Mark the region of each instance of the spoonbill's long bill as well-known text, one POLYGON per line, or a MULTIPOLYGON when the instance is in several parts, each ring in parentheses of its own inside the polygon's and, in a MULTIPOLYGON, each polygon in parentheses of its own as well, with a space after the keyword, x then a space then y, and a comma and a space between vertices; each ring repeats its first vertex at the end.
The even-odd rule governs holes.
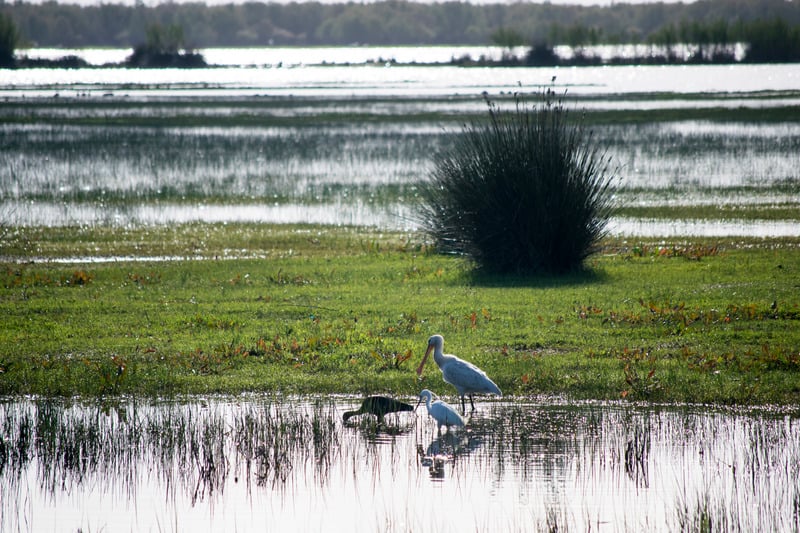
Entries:
POLYGON ((465 413, 465 395, 469 395, 472 409, 475 410, 473 395, 477 393, 486 393, 502 396, 502 392, 496 384, 487 376, 485 372, 476 366, 453 355, 443 353, 444 338, 440 335, 434 335, 429 338, 427 349, 421 363, 416 371, 418 376, 421 376, 425 364, 432 350, 434 360, 442 372, 444 381, 454 386, 461 398, 462 408, 462 413, 465 413))
POLYGON ((426 388, 420 392, 418 406, 425 400, 428 414, 437 422, 439 432, 442 426, 452 426, 463 427, 465 422, 461 415, 452 406, 441 400, 436 400, 432 401, 433 393, 426 388))

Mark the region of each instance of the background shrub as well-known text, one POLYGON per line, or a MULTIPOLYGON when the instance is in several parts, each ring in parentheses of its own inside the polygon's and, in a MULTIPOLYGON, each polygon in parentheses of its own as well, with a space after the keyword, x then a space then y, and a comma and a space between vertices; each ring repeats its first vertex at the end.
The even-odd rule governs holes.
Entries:
POLYGON ((16 48, 20 40, 19 32, 11 16, 0 11, 0 67, 10 67, 14 65, 14 57, 16 48))
POLYGON ((519 95, 512 109, 502 110, 488 99, 489 117, 487 121, 468 125, 450 148, 437 155, 431 181, 423 189, 419 215, 421 226, 432 238, 440 251, 463 254, 474 260, 479 268, 496 273, 561 273, 579 268, 603 234, 612 210, 613 180, 609 159, 594 142, 581 121, 573 121, 563 103, 549 89, 541 94, 539 105, 530 105, 519 95))

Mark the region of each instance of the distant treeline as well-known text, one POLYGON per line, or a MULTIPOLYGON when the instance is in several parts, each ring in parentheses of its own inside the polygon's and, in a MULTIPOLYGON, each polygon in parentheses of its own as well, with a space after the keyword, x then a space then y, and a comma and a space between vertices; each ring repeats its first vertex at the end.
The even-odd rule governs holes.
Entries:
POLYGON ((527 43, 576 44, 575 40, 585 40, 584 44, 649 43, 656 39, 686 39, 680 32, 692 26, 727 28, 728 39, 739 38, 733 30, 748 22, 781 20, 790 35, 800 24, 800 3, 796 0, 700 0, 686 4, 617 4, 603 7, 597 6, 553 5, 548 3, 474 4, 455 2, 420 3, 393 0, 365 3, 326 4, 315 2, 226 4, 210 6, 200 3, 165 3, 149 7, 140 2, 132 6, 109 3, 84 7, 53 2, 31 4, 15 0, 12 4, 0 0, 0 11, 12 19, 25 43, 41 47, 132 47, 145 42, 147 27, 177 25, 184 30, 186 44, 194 48, 281 45, 345 45, 354 44, 387 45, 489 45, 498 30, 505 29, 523 37, 527 43))

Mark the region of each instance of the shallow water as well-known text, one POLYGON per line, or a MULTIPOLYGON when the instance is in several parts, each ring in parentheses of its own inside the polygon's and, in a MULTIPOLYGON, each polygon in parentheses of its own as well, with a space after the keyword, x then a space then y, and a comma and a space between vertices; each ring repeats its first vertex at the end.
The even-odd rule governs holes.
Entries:
MULTIPOLYGON (((128 206, 110 206, 98 204, 31 202, 21 206, 12 202, 3 204, 12 213, 25 213, 21 217, 11 218, 15 225, 58 227, 68 225, 89 226, 102 225, 113 226, 179 224, 196 222, 213 223, 239 222, 244 223, 306 223, 328 225, 349 225, 407 231, 419 230, 413 209, 406 204, 375 205, 358 200, 309 205, 299 204, 189 205, 167 204, 128 206)), ((729 236, 752 237, 795 237, 800 235, 800 225, 795 221, 682 219, 684 220, 612 217, 607 227, 608 235, 623 237, 724 237, 729 236)), ((246 251, 236 251, 236 255, 247 255, 246 251)))
POLYGON ((366 418, 344 426, 340 415, 358 403, 352 398, 286 398, 276 402, 256 396, 141 402, 123 400, 83 404, 49 400, 8 400, 0 405, 4 425, 0 458, 0 528, 4 531, 146 530, 171 531, 265 530, 270 531, 327 531, 333 525, 353 531, 530 531, 551 530, 656 531, 696 530, 708 522, 725 531, 797 531, 800 527, 800 412, 796 409, 721 409, 704 407, 589 403, 569 404, 555 399, 480 401, 465 430, 439 434, 422 406, 418 411, 387 416, 388 431, 366 418))
MULTIPOLYGON (((337 48, 280 48, 207 51, 213 62, 231 66, 209 69, 19 69, 6 72, 0 82, 0 110, 6 118, 0 132, 0 225, 117 225, 239 221, 283 223, 301 222, 411 229, 418 186, 430 177, 436 150, 450 145, 463 126, 459 114, 485 112, 482 90, 506 106, 509 94, 519 90, 536 92, 547 86, 576 97, 575 109, 652 110, 694 108, 767 108, 799 104, 800 73, 794 65, 538 68, 383 67, 365 64, 375 56, 422 63, 440 61, 447 55, 494 53, 499 50, 430 47, 408 48, 341 47, 337 48), (305 66, 325 60, 336 66, 305 66)), ((800 128, 795 122, 711 121, 687 120, 593 127, 592 134, 616 167, 622 206, 689 205, 797 205, 800 161, 800 128)), ((611 234, 637 236, 799 236, 800 226, 793 220, 616 220, 609 227, 611 234)), ((90 50, 85 53, 97 65, 124 51, 90 50)))
MULTIPOLYGON (((433 169, 432 153, 451 141, 458 127, 432 123, 322 124, 318 127, 200 127, 168 128, 50 125, 43 116, 41 124, 2 126, 0 132, 6 165, 0 172, 0 222, 24 226, 165 224, 187 222, 301 222, 412 229, 416 189, 433 169)), ((800 128, 793 124, 749 124, 685 121, 595 128, 593 134, 617 166, 620 205, 775 205, 796 203, 798 196, 790 191, 800 167, 800 128)), ((790 221, 665 221, 633 221, 617 220, 609 227, 612 233, 630 235, 659 233, 708 236, 729 235, 797 236, 800 226, 790 221)), ((169 112, 173 109, 143 107, 86 107, 86 113, 134 113, 145 117, 150 111, 169 112)), ((29 112, 76 113, 73 105, 30 107, 29 112)), ((317 101, 308 112, 326 114, 339 101, 317 101)), ((296 105, 278 101, 268 110, 293 113, 296 105)), ((202 107, 197 112, 214 112, 202 107)))
MULTIPOLYGON (((210 63, 224 66, 205 69, 129 69, 107 68, 79 69, 18 69, 5 72, 0 87, 0 96, 50 96, 55 90, 102 94, 117 90, 130 97, 169 95, 177 88, 186 96, 241 96, 257 94, 306 96, 422 96, 490 93, 551 86, 578 95, 618 95, 642 93, 666 94, 717 93, 722 94, 773 91, 796 91, 800 85, 800 72, 795 65, 631 66, 540 68, 501 67, 467 68, 452 66, 387 66, 392 58, 399 62, 440 63, 462 55, 499 57, 503 49, 496 47, 328 47, 294 48, 269 47, 253 49, 211 49, 203 51, 210 63)), ((51 50, 30 50, 31 57, 56 57, 70 53, 85 57, 92 64, 123 60, 130 50, 66 50, 61 53, 51 50)))

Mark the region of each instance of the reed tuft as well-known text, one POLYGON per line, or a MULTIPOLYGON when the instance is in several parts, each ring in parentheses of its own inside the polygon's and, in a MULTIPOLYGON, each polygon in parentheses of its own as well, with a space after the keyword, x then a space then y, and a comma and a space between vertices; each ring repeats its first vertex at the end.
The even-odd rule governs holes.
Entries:
POLYGON ((595 142, 581 120, 573 120, 562 101, 549 89, 542 93, 539 105, 529 105, 522 96, 516 96, 514 109, 502 110, 488 98, 489 121, 466 125, 453 146, 438 154, 431 179, 423 189, 419 210, 420 224, 433 240, 440 251, 467 255, 479 268, 488 272, 525 274, 536 273, 558 274, 578 269, 603 235, 611 213, 614 175, 610 160, 595 142))

